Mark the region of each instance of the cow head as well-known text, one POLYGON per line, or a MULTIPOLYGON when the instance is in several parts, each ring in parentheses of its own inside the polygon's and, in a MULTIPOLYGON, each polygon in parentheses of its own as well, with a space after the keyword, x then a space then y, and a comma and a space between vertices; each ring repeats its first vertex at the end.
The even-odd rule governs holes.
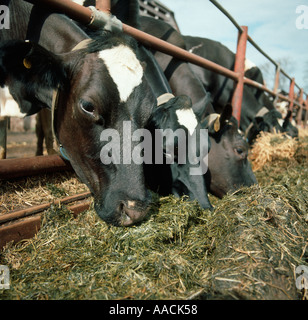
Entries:
POLYGON ((249 186, 257 182, 255 177, 252 171, 251 166, 247 158, 248 154, 248 145, 238 130, 237 124, 231 120, 232 114, 232 109, 231 105, 227 105, 224 109, 221 115, 211 116, 205 121, 204 125, 208 127, 211 144, 211 148, 209 153, 208 166, 208 171, 206 174, 208 189, 211 193, 219 197, 223 197, 227 192, 234 191, 242 186, 249 186))
POLYGON ((288 135, 293 138, 298 138, 298 133, 299 135, 298 129, 293 125, 291 121, 292 117, 292 112, 290 109, 287 114, 283 120, 282 127, 282 131, 286 133, 288 135))
POLYGON ((247 129, 245 135, 247 138, 249 144, 252 144, 258 135, 261 131, 266 132, 282 132, 283 130, 278 120, 282 118, 281 114, 276 110, 275 109, 269 110, 267 108, 263 107, 256 115, 253 120, 251 124, 247 129))
POLYGON ((146 178, 151 188, 160 193, 166 195, 171 193, 179 197, 187 194, 191 200, 196 199, 203 208, 212 208, 208 198, 207 190, 203 174, 207 171, 207 166, 203 160, 208 154, 208 150, 209 142, 207 133, 200 131, 201 127, 192 109, 192 101, 186 96, 171 97, 166 101, 160 102, 158 107, 153 113, 147 126, 155 138, 153 146, 154 155, 153 160, 154 165, 146 166, 146 178), (159 159, 158 155, 161 149, 163 155, 163 159, 159 159), (194 141, 192 137, 197 138, 194 141))
MULTIPOLYGON (((44 106, 51 108, 52 96, 58 97, 54 101, 54 131, 57 138, 65 150, 75 171, 84 183, 88 186, 94 197, 94 203, 96 211, 100 217, 108 223, 127 226, 143 219, 146 213, 151 200, 149 191, 145 188, 143 170, 143 166, 132 162, 123 163, 122 150, 128 146, 123 146, 124 137, 123 126, 124 121, 129 122, 131 131, 144 127, 156 102, 154 97, 144 78, 142 66, 136 56, 137 44, 132 38, 119 34, 106 33, 99 41, 93 41, 82 48, 62 55, 55 55, 32 43, 14 42, 0 48, 2 58, 0 66, 4 71, 0 84, 9 86, 15 99, 19 102, 22 113, 29 114, 44 106), (119 151, 115 157, 115 150, 110 150, 106 162, 101 155, 102 149, 114 138, 118 144, 119 151), (120 155, 120 161, 114 161, 120 155), (109 129, 110 136, 106 138, 109 129), (13 53, 8 57, 7 52, 13 53)), ((131 142, 132 149, 136 142, 131 142)))

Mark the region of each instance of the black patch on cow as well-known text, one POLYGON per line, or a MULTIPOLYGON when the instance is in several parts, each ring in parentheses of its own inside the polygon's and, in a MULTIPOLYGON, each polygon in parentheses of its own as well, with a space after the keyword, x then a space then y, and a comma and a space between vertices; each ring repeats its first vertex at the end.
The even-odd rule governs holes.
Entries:
POLYGON ((59 58, 40 46, 33 43, 20 41, 21 40, 4 41, 0 46, 0 66, 2 69, 5 77, 9 75, 14 77, 15 79, 25 83, 24 84, 37 82, 38 85, 55 88, 59 85, 63 85, 65 83, 66 73, 59 58), (27 69, 24 65, 24 58, 31 64, 31 68, 27 69), (39 79, 36 82, 35 79, 39 79))
POLYGON ((40 37, 42 28, 46 20, 51 13, 45 9, 39 6, 33 6, 31 10, 31 12, 27 30, 26 39, 35 42, 39 42, 40 37))

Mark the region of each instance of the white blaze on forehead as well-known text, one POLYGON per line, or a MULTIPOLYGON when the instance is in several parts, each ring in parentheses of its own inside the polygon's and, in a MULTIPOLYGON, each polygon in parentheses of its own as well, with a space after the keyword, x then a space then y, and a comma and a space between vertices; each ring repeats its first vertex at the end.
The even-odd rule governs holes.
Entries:
POLYGON ((99 56, 104 62, 108 70, 110 75, 117 86, 120 97, 121 102, 125 102, 128 98, 134 89, 136 87, 142 82, 143 70, 141 65, 134 52, 129 48, 123 45, 118 46, 110 49, 100 51, 99 56))
POLYGON ((18 104, 13 98, 9 91, 9 88, 6 86, 3 88, 0 87, 0 116, 18 117, 22 118, 26 116, 26 113, 22 113, 18 104))
POLYGON ((80 5, 84 5, 85 0, 74 0, 72 1, 80 5))
POLYGON ((254 67, 256 67, 256 66, 253 62, 248 59, 245 59, 245 71, 246 71, 254 67))
POLYGON ((188 130, 191 136, 198 124, 197 119, 192 109, 190 108, 188 109, 182 109, 176 110, 176 114, 178 119, 179 124, 185 126, 188 130))

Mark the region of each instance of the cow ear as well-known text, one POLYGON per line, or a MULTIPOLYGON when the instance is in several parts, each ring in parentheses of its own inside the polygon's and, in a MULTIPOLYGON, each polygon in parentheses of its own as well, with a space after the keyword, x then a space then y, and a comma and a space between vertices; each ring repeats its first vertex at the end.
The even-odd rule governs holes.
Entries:
MULTIPOLYGON (((35 43, 13 40, 15 41, 6 41, 0 45, 0 69, 3 69, 3 81, 2 85, 7 85, 7 81, 12 87, 12 85, 20 89, 14 92, 14 95, 22 105, 22 101, 31 101, 35 105, 36 113, 42 107, 51 107, 51 98, 53 89, 63 85, 66 78, 66 74, 61 59, 57 56, 35 43)), ((20 109, 29 115, 29 110, 22 110, 23 108, 20 104, 20 109)))
POLYGON ((232 116, 233 108, 231 104, 229 102, 224 108, 221 115, 220 120, 220 126, 222 127, 230 120, 232 116))

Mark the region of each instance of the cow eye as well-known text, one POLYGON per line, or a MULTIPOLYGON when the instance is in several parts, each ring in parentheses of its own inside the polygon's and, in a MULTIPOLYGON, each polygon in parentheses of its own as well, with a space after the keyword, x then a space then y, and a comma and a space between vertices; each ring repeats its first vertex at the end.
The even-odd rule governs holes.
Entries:
POLYGON ((238 147, 239 148, 235 148, 235 151, 240 155, 245 151, 243 149, 238 147))
POLYGON ((94 111, 95 109, 92 103, 84 100, 80 100, 80 107, 83 112, 89 115, 93 116, 94 111))

